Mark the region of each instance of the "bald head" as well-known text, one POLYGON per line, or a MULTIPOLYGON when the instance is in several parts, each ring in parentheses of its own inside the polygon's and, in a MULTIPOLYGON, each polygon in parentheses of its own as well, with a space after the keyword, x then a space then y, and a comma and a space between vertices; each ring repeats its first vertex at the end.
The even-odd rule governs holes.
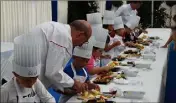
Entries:
POLYGON ((71 29, 72 41, 74 46, 79 46, 86 42, 87 42, 90 37, 92 33, 91 25, 86 21, 84 20, 76 20, 70 23, 71 29), (78 42, 80 43, 77 43, 78 42))
POLYGON ((84 31, 87 36, 90 36, 92 31, 90 24, 88 22, 84 20, 76 20, 72 22, 71 21, 70 26, 71 26, 75 28, 76 30, 80 31, 84 31))

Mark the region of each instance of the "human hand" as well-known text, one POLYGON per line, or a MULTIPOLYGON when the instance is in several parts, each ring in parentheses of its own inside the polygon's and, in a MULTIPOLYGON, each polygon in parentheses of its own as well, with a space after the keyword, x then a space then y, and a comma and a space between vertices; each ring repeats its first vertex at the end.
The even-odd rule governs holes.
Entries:
POLYGON ((86 83, 82 83, 76 80, 75 81, 73 87, 73 89, 75 89, 77 93, 82 93, 80 92, 84 93, 83 92, 88 90, 88 85, 86 83))
POLYGON ((111 56, 109 55, 105 55, 104 58, 107 59, 111 59, 111 56))
POLYGON ((77 93, 76 91, 70 88, 66 89, 64 89, 64 93, 62 94, 67 95, 73 95, 77 93))
POLYGON ((104 71, 108 72, 109 71, 114 68, 111 66, 104 66, 104 71))
POLYGON ((88 83, 88 89, 90 90, 94 89, 100 91, 100 87, 96 84, 92 83, 88 83))
POLYGON ((113 43, 115 46, 121 45, 121 42, 119 41, 117 41, 113 43))
POLYGON ((167 48, 167 45, 163 45, 165 46, 161 46, 161 48, 167 48))

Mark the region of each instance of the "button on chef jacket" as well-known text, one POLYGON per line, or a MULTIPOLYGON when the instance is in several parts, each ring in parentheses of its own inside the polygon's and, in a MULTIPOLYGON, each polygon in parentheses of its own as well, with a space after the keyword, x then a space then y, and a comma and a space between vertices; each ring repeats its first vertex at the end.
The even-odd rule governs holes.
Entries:
POLYGON ((71 78, 63 71, 66 64, 70 59, 72 56, 72 51, 73 47, 71 35, 71 29, 69 25, 64 24, 57 22, 46 22, 44 23, 39 25, 32 29, 29 33, 30 35, 34 34, 38 36, 37 38, 40 39, 42 39, 43 43, 42 52, 43 53, 41 57, 42 57, 42 67, 41 72, 39 78, 46 88, 52 87, 53 88, 56 90, 58 90, 58 89, 62 91, 65 89, 63 88, 72 87, 74 83, 74 82, 72 78, 71 78))
POLYGON ((131 5, 129 4, 125 4, 121 6, 120 6, 116 12, 115 10, 115 16, 117 17, 118 16, 122 16, 123 23, 125 24, 127 21, 128 20, 125 16, 137 15, 137 10, 132 10, 131 5))

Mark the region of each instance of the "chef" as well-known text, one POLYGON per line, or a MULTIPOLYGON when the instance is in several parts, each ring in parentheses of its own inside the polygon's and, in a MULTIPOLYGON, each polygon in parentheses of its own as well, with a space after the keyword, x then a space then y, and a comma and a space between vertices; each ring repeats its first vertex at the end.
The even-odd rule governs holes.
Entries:
POLYGON ((68 25, 57 22, 47 22, 39 25, 32 29, 29 33, 30 35, 34 34, 38 36, 37 38, 42 40, 43 44, 42 51, 42 65, 41 74, 39 78, 46 88, 48 88, 52 87, 55 91, 62 92, 64 91, 64 88, 68 88, 71 87, 75 89, 79 92, 82 92, 79 90, 83 90, 80 88, 83 88, 82 83, 75 81, 66 74, 65 74, 63 70, 67 63, 70 59, 72 56, 72 49, 76 46, 80 46, 84 43, 87 42, 91 35, 91 28, 90 24, 86 21, 82 20, 76 20, 74 21, 68 25))
POLYGON ((117 17, 116 17, 114 21, 114 29, 116 34, 114 38, 114 42, 119 41, 120 41, 120 45, 114 48, 114 57, 117 57, 125 48, 125 46, 122 39, 123 36, 125 31, 123 22, 121 16, 117 17))
MULTIPOLYGON (((87 90, 95 89, 99 89, 99 86, 90 82, 89 75, 86 68, 85 67, 87 64, 92 55, 93 44, 94 42, 94 37, 92 36, 89 41, 89 43, 85 44, 84 44, 80 47, 78 46, 74 48, 73 56, 72 59, 71 63, 66 66, 64 70, 64 72, 70 76, 71 78, 75 79, 80 82, 85 84, 86 86, 87 84, 87 90)), ((73 90, 66 89, 68 90, 64 91, 65 94, 60 96, 59 103, 64 103, 70 98, 75 95, 76 95, 75 91, 73 90)))
POLYGON ((140 19, 140 17, 138 16, 128 16, 128 19, 127 24, 126 22, 124 28, 125 26, 125 32, 126 32, 124 36, 123 37, 123 41, 126 42, 134 41, 134 43, 136 39, 137 39, 134 34, 133 32, 134 28, 138 26, 140 19))
POLYGON ((113 11, 111 11, 105 10, 104 16, 103 19, 103 28, 107 29, 109 32, 109 38, 110 42, 106 44, 104 50, 103 55, 101 60, 101 64, 103 64, 100 66, 104 66, 107 65, 111 60, 114 56, 114 49, 115 47, 120 45, 120 41, 114 41, 115 34, 114 29, 114 20, 115 16, 113 11))
POLYGON ((92 78, 96 76, 96 74, 98 74, 102 72, 107 72, 111 69, 113 68, 109 66, 100 67, 100 62, 99 64, 100 58, 105 47, 105 46, 107 39, 108 34, 108 30, 107 30, 103 28, 102 29, 102 25, 101 14, 99 13, 90 13, 92 14, 87 14, 87 21, 91 24, 92 28, 92 36, 96 37, 95 38, 95 42, 93 48, 92 56, 88 62, 87 66, 86 67, 88 71, 89 75, 90 73, 90 78, 92 78))
POLYGON ((121 16, 122 16, 123 23, 125 24, 128 20, 127 16, 137 15, 137 9, 139 9, 141 5, 141 1, 139 0, 135 0, 137 1, 130 1, 130 3, 129 4, 125 4, 120 7, 119 7, 117 11, 115 11, 115 15, 116 17, 121 16))
POLYGON ((29 102, 33 103, 40 102, 55 103, 55 100, 40 81, 41 80, 37 79, 40 74, 41 64, 41 56, 40 58, 41 50, 41 41, 38 40, 35 36, 31 35, 20 35, 14 39, 14 53, 13 66, 13 70, 14 78, 9 81, 1 87, 1 102, 6 103, 25 103, 29 102))

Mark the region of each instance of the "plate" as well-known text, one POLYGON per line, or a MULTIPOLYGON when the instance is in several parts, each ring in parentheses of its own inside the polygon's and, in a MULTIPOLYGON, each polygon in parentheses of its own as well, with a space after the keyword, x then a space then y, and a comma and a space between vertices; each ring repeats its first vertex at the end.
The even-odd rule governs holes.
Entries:
POLYGON ((140 91, 123 91, 123 96, 124 98, 135 99, 142 99, 144 97, 145 93, 146 92, 140 91))

